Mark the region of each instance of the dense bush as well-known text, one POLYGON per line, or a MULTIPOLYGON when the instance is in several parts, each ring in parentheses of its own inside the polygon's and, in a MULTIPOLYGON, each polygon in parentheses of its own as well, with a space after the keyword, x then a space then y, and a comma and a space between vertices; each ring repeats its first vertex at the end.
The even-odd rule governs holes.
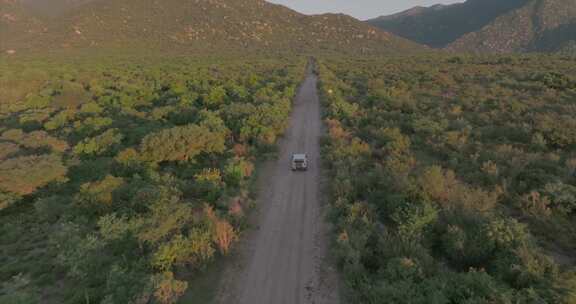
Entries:
POLYGON ((331 175, 332 211, 337 231, 336 254, 354 303, 574 303, 576 292, 576 277, 571 270, 575 263, 576 239, 574 204, 575 185, 573 159, 576 149, 574 142, 574 98, 576 91, 571 75, 576 74, 576 64, 570 60, 552 57, 478 58, 436 56, 432 57, 359 60, 326 58, 319 67, 322 98, 326 109, 328 136, 322 149, 331 175), (541 70, 551 71, 542 75, 541 70))
POLYGON ((37 303, 39 298, 48 303, 174 303, 187 291, 190 276, 196 276, 219 256, 228 254, 243 226, 244 209, 249 207, 248 193, 257 154, 273 145, 286 126, 293 96, 304 72, 305 60, 298 59, 204 62, 176 59, 166 61, 108 60, 103 58, 102 63, 55 61, 11 62, 2 68, 0 79, 16 84, 11 87, 0 87, 0 232, 0 293, 1 303, 37 303))

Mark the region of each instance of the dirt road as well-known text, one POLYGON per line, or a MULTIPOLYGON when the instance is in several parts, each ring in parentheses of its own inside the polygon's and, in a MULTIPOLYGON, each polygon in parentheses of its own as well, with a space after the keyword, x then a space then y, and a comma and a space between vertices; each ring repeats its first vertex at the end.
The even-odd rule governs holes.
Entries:
POLYGON ((322 130, 319 101, 317 91, 317 77, 309 72, 296 98, 289 128, 279 144, 279 158, 266 164, 259 181, 257 228, 248 235, 239 249, 238 263, 225 273, 218 302, 224 304, 298 304, 302 303, 327 304, 338 303, 336 274, 326 261, 327 243, 327 229, 320 201, 320 150, 319 141, 322 130), (293 153, 307 153, 311 163, 308 172, 291 172, 290 167, 290 158, 293 153))

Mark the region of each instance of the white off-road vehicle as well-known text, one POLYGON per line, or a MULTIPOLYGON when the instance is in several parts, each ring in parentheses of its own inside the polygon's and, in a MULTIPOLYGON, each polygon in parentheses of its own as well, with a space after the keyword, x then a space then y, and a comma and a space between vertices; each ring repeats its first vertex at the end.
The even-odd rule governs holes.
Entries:
POLYGON ((309 163, 308 158, 306 154, 293 154, 291 162, 291 167, 293 171, 305 171, 308 169, 308 165, 309 163))

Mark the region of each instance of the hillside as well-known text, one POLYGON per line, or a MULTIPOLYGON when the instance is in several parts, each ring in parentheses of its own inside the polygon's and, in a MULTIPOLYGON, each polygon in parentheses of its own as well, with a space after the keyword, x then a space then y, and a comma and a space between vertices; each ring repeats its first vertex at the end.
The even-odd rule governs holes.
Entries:
POLYGON ((47 30, 34 36, 33 39, 22 39, 23 32, 13 32, 11 37, 3 37, 2 50, 33 51, 38 50, 59 51, 69 49, 91 49, 110 48, 149 49, 181 51, 189 52, 194 51, 297 51, 318 50, 348 52, 377 53, 422 48, 413 43, 372 27, 349 16, 329 14, 317 16, 308 16, 300 14, 283 6, 271 4, 262 0, 235 1, 231 0, 168 0, 160 2, 156 0, 102 0, 89 2, 49 21, 47 30))
POLYGON ((46 28, 44 22, 41 18, 34 16, 19 0, 0 0, 0 48, 4 49, 4 44, 9 40, 15 43, 22 39, 26 40, 29 37, 42 33, 46 28))
POLYGON ((450 45, 448 49, 460 51, 483 52, 497 52, 501 53, 514 52, 541 52, 574 51, 576 39, 576 2, 572 0, 533 0, 521 8, 499 17, 490 24, 479 31, 465 35, 450 45))
POLYGON ((505 1, 497 0, 469 0, 464 3, 449 5, 436 5, 428 8, 424 7, 416 7, 401 13, 388 16, 384 16, 366 21, 370 24, 405 38, 433 47, 443 47, 456 40, 465 34, 476 31, 481 29, 499 16, 508 12, 525 4, 529 0, 509 0, 505 1))

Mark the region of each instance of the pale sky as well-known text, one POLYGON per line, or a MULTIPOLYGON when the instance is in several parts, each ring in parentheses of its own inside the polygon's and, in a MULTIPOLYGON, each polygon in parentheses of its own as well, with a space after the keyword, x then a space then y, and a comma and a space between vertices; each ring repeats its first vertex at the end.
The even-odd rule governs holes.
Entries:
POLYGON ((318 14, 330 12, 335 13, 344 13, 355 17, 362 20, 395 13, 408 9, 415 6, 429 6, 440 3, 445 4, 464 2, 464 0, 267 0, 270 2, 285 5, 302 13, 309 14, 318 14))

